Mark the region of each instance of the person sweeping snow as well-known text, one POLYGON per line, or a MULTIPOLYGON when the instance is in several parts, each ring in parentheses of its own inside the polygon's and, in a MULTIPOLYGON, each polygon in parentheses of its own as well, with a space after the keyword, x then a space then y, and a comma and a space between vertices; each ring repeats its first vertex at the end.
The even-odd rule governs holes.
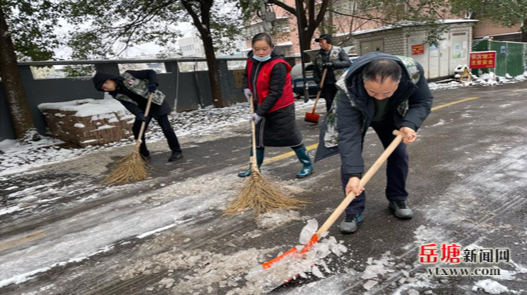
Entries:
MULTIPOLYGON (((140 131, 142 123, 145 122, 145 131, 152 118, 156 119, 161 128, 164 135, 172 152, 168 160, 170 162, 178 160, 183 157, 182 151, 177 137, 168 119, 171 109, 170 105, 164 100, 165 96, 161 91, 157 90, 157 74, 152 70, 130 71, 123 72, 122 76, 117 76, 102 72, 97 72, 92 79, 95 87, 99 91, 107 92, 114 98, 123 104, 136 118, 132 129, 136 140, 140 131), (145 115, 149 94, 153 94, 152 103, 148 115, 145 115)), ((141 139, 141 144, 139 148, 139 152, 144 159, 150 159, 150 153, 147 149, 144 132, 141 139)))
MULTIPOLYGON (((303 143, 302 136, 295 122, 295 107, 290 75, 291 67, 283 58, 282 54, 275 50, 271 37, 266 33, 259 33, 252 38, 252 50, 248 54, 247 65, 244 73, 243 82, 244 94, 249 101, 253 101, 256 108, 250 119, 256 123, 256 156, 258 168, 263 164, 265 146, 280 147, 291 147, 303 166, 301 170, 295 177, 304 178, 312 174, 314 169, 312 162, 303 143)), ((248 177, 251 173, 251 167, 247 171, 238 173, 238 177, 248 177)))
POLYGON ((431 111, 433 96, 429 89, 422 66, 412 58, 373 52, 358 58, 336 84, 340 90, 321 129, 320 140, 316 156, 316 161, 337 153, 341 155, 341 180, 346 196, 351 191, 357 196, 345 210, 346 216, 340 225, 340 231, 345 234, 353 233, 357 230, 365 207, 365 193, 359 184, 364 170, 364 161, 362 155, 365 134, 371 125, 386 149, 396 136, 391 132, 395 129, 405 134, 403 140, 388 158, 386 196, 389 202, 389 207, 399 219, 410 219, 414 214, 406 202, 409 194, 406 190, 406 181, 408 173, 408 153, 405 145, 415 142, 417 135, 417 131, 431 111))

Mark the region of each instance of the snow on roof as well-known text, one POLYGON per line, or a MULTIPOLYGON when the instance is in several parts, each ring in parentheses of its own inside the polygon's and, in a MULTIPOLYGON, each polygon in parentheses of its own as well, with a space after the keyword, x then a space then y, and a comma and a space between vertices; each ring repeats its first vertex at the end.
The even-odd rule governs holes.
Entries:
POLYGON ((338 33, 332 35, 335 37, 345 36, 351 34, 348 32, 344 32, 342 33, 338 33))
POLYGON ((75 116, 80 117, 84 117, 103 114, 112 113, 125 112, 124 106, 116 100, 105 95, 105 99, 93 99, 89 98, 80 100, 75 100, 63 102, 55 103, 43 103, 38 105, 38 108, 42 111, 49 109, 65 111, 76 111, 75 116))
MULTIPOLYGON (((426 25, 429 23, 422 21, 419 22, 415 21, 405 21, 395 24, 372 29, 357 31, 352 33, 353 36, 359 35, 388 30, 404 27, 415 26, 426 25)), ((439 20, 435 22, 438 24, 446 24, 465 23, 472 22, 474 23, 479 21, 480 20, 466 19, 442 19, 444 20, 439 20)))
POLYGON ((291 41, 286 41, 288 42, 282 42, 275 45, 277 46, 289 46, 293 45, 293 42, 291 41))

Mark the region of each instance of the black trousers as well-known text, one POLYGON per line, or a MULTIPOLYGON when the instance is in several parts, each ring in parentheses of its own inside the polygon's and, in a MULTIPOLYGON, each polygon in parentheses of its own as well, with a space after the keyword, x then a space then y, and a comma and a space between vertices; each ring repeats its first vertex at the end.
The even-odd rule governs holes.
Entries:
POLYGON ((321 94, 324 98, 326 101, 326 107, 328 113, 330 109, 336 94, 337 94, 338 90, 338 89, 335 84, 325 84, 322 89, 322 93, 321 94))
MULTIPOLYGON (((157 121, 162 130, 163 133, 171 150, 181 152, 180 144, 174 131, 168 119, 168 115, 163 115, 157 119, 157 121)), ((137 140, 140 131, 141 125, 143 121, 136 119, 132 128, 135 140, 137 140)), ((142 142, 140 146, 140 151, 144 152, 147 151, 145 136, 145 131, 142 135, 142 142)), ((149 126, 146 123, 145 130, 146 131, 149 126)))
MULTIPOLYGON (((386 198, 390 201, 395 201, 406 200, 408 196, 408 192, 406 190, 406 181, 408 174, 408 152, 404 143, 398 144, 398 146, 388 158, 386 174, 387 178, 387 184, 385 192, 386 198)), ((376 122, 371 125, 381 141, 384 148, 388 147, 395 137, 392 132, 397 129, 391 120, 388 120, 380 122, 376 122)), ((366 193, 364 191, 348 205, 345 211, 347 215, 354 214, 358 214, 363 212, 365 208, 366 193)), ((341 179, 344 191, 349 180, 349 177, 341 173, 341 179)))

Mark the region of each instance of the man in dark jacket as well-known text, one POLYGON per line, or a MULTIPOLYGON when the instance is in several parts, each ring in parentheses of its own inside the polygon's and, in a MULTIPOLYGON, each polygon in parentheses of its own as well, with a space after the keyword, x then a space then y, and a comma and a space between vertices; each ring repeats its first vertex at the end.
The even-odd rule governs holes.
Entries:
POLYGON ((323 34, 318 38, 314 40, 320 44, 320 51, 315 55, 313 77, 319 87, 322 78, 324 69, 328 69, 322 87, 322 97, 324 97, 326 101, 326 108, 329 113, 330 109, 338 89, 335 84, 338 79, 343 73, 345 68, 349 67, 351 63, 348 56, 342 48, 332 45, 332 36, 328 34, 323 34))
POLYGON ((335 107, 327 117, 321 131, 321 136, 316 158, 318 160, 337 153, 341 154, 341 181, 346 194, 353 191, 357 196, 346 209, 346 217, 340 225, 340 231, 347 234, 355 232, 362 219, 361 215, 365 207, 365 192, 358 186, 364 170, 364 162, 362 156, 364 137, 369 126, 373 127, 385 149, 395 137, 392 133, 393 130, 398 130, 406 134, 402 142, 387 160, 387 179, 386 196, 389 201, 389 208, 394 211, 395 216, 401 219, 408 219, 413 217, 412 211, 406 203, 407 196, 406 183, 408 171, 408 154, 405 146, 414 142, 417 137, 416 132, 431 111, 433 97, 430 91, 421 65, 411 58, 374 52, 365 55, 355 61, 346 74, 337 84, 340 90, 335 107))
MULTIPOLYGON (((92 80, 97 90, 107 92, 114 98, 120 101, 136 118, 132 129, 136 140, 140 131, 142 123, 145 122, 145 130, 146 131, 151 118, 156 119, 166 138, 169 146, 172 152, 168 160, 169 162, 181 159, 183 156, 177 137, 168 119, 168 115, 171 111, 170 105, 164 100, 165 96, 161 91, 157 90, 157 74, 152 70, 141 70, 139 71, 126 71, 121 76, 117 76, 101 72, 97 72, 92 80), (149 114, 145 115, 148 97, 151 92, 153 96, 149 114)), ((146 146, 145 135, 144 131, 141 140, 140 153, 145 159, 149 159, 150 154, 146 146)))

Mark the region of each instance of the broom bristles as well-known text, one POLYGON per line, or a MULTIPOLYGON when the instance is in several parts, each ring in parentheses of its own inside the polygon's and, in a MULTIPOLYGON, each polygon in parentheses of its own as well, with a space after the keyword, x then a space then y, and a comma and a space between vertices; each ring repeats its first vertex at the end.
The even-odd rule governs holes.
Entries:
POLYGON ((143 180, 148 177, 148 171, 149 165, 143 158, 137 150, 134 150, 130 155, 120 160, 115 166, 110 173, 103 182, 105 184, 120 184, 133 182, 143 180))
POLYGON ((253 209, 256 213, 258 215, 277 209, 297 209, 302 204, 307 202, 298 199, 286 197, 275 189, 273 187, 264 177, 259 171, 252 171, 251 174, 245 184, 238 197, 224 212, 224 214, 231 215, 247 209, 253 209))

